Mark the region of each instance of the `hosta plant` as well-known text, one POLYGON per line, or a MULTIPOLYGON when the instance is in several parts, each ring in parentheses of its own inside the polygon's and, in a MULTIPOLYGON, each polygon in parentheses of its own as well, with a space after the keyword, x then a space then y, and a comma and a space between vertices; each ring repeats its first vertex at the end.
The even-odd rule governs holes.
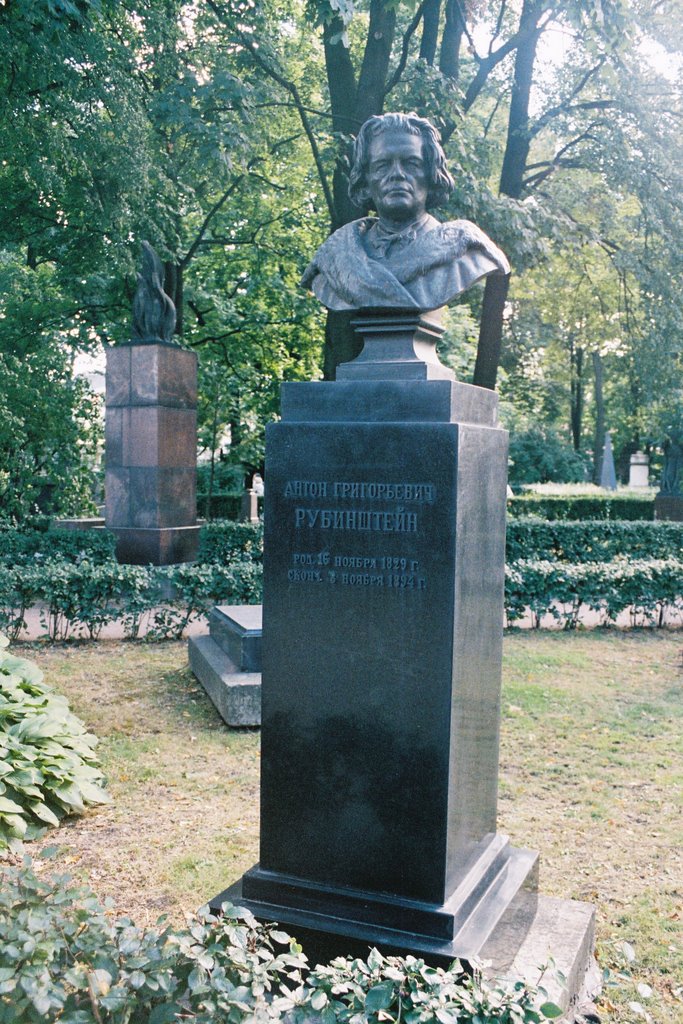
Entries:
POLYGON ((97 740, 71 711, 67 701, 44 683, 42 673, 34 663, 9 654, 7 638, 0 636, 0 849, 17 849, 23 840, 37 838, 49 826, 56 826, 65 815, 82 813, 87 805, 106 802, 109 798, 102 788, 103 779, 94 750, 97 740))

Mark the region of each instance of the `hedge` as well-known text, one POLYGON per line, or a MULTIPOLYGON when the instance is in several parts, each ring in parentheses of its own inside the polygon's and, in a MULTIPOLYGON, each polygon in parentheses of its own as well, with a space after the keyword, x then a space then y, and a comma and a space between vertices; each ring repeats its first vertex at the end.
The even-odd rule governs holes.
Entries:
POLYGON ((73 530, 29 528, 20 529, 11 527, 0 528, 0 564, 11 565, 37 565, 47 560, 59 558, 69 562, 77 563, 85 559, 94 562, 101 562, 113 559, 115 554, 115 535, 104 529, 95 529, 73 530))
POLYGON ((203 563, 216 563, 223 564, 237 559, 261 562, 263 551, 263 523, 234 522, 227 520, 220 520, 203 525, 200 534, 199 550, 197 560, 203 563))
POLYGON ((654 498, 620 494, 598 495, 543 495, 535 493, 515 495, 507 504, 509 515, 515 517, 532 515, 545 520, 593 520, 598 519, 621 520, 645 520, 652 521, 654 517, 654 498))
POLYGON ((524 559, 550 559, 576 563, 595 562, 606 562, 618 557, 629 557, 637 559, 652 559, 683 558, 683 523, 670 522, 626 521, 602 519, 579 522, 563 520, 546 521, 530 517, 507 520, 506 558, 508 562, 524 559))
MULTIPOLYGON (((115 561, 96 566, 86 561, 77 564, 55 561, 36 567, 20 566, 0 573, 0 630, 16 640, 25 627, 26 610, 40 604, 43 627, 51 640, 63 640, 76 633, 97 639, 104 625, 120 618, 126 639, 137 639, 144 631, 148 640, 179 639, 187 625, 219 603, 247 604, 260 602, 263 568, 258 561, 233 561, 230 565, 188 564, 161 568, 118 565, 115 561)), ((619 560, 578 564, 546 560, 515 560, 506 569, 505 608, 508 624, 517 621, 529 606, 536 626, 547 612, 569 629, 576 625, 582 610, 597 611, 604 625, 615 620, 621 612, 631 607, 631 624, 664 625, 667 616, 679 615, 683 609, 683 560, 670 558, 655 560, 619 560)))
MULTIPOLYGON (((605 561, 624 556, 642 559, 681 558, 683 551, 683 524, 674 522, 626 521, 610 519, 596 519, 580 522, 565 519, 543 520, 530 516, 507 519, 507 562, 519 559, 557 559, 568 562, 605 561)), ((105 530, 31 530, 1 529, 0 534, 0 565, 40 565, 47 561, 58 559, 77 564, 85 560, 95 565, 114 560, 114 535, 105 530)), ((198 563, 226 565, 236 560, 262 562, 263 524, 218 520, 201 526, 198 563)))
POLYGON ((68 876, 46 877, 26 861, 21 868, 0 868, 0 1020, 5 1024, 39 1024, 58 1020, 64 1024, 165 1024, 187 1020, 199 1024, 251 1024, 275 1020, 288 1024, 378 1024, 382 1021, 436 1021, 453 1024, 534 1024, 560 1016, 563 1010, 548 1000, 546 992, 521 982, 486 982, 478 970, 468 975, 457 960, 448 970, 428 966, 416 957, 385 957, 373 949, 366 961, 340 958, 310 970, 300 947, 287 934, 271 926, 259 924, 248 911, 224 905, 222 918, 203 911, 189 919, 185 929, 176 930, 161 918, 156 927, 139 929, 128 918, 112 919, 111 908, 100 904, 88 886, 77 887, 68 876))
POLYGON ((54 559, 39 566, 18 566, 0 571, 0 630, 13 639, 18 638, 26 626, 25 618, 27 610, 36 605, 41 605, 41 621, 48 637, 53 640, 63 640, 77 632, 96 640, 105 625, 120 618, 126 639, 137 639, 146 627, 146 640, 180 639, 186 626, 216 604, 225 603, 243 604, 258 603, 261 595, 262 566, 252 561, 237 561, 228 566, 185 564, 168 567, 146 567, 122 565, 112 561, 96 565, 85 560, 77 564, 54 559))
POLYGON ((576 564, 549 561, 519 560, 506 566, 505 593, 505 612, 508 626, 523 618, 528 607, 531 611, 532 625, 538 628, 544 615, 549 614, 566 629, 576 628, 583 611, 597 612, 602 625, 613 623, 620 614, 629 610, 631 626, 648 625, 665 626, 667 617, 677 618, 680 623, 683 616, 683 560, 666 559, 645 561, 615 560, 611 562, 576 564))
MULTIPOLYGON (((523 519, 508 519, 506 557, 508 562, 524 559, 554 559, 575 563, 609 561, 617 557, 631 557, 639 559, 683 558, 683 523, 642 521, 638 522, 599 519, 582 522, 562 520, 546 521, 528 517, 523 519)), ((202 528, 198 561, 224 564, 237 558, 262 561, 263 525, 217 521, 202 528)))

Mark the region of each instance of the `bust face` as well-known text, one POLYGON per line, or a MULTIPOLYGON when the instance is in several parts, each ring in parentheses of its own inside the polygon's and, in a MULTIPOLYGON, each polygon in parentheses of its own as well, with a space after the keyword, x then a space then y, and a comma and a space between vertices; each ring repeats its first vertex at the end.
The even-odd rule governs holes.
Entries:
POLYGON ((421 136, 398 130, 383 132, 372 138, 369 148, 366 178, 368 188, 381 221, 390 226, 399 227, 417 220, 425 213, 428 194, 428 177, 425 163, 421 136))

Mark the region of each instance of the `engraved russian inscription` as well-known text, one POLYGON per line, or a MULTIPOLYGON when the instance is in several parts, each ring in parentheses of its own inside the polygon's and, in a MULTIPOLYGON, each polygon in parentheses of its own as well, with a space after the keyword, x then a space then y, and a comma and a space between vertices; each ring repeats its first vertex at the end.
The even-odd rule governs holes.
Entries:
POLYGON ((436 500, 436 488, 431 482, 410 482, 299 480, 285 481, 283 496, 292 499, 293 525, 302 545, 292 554, 287 576, 289 583, 336 586, 399 591, 423 591, 427 589, 427 578, 412 550, 357 552, 350 550, 329 550, 338 546, 332 537, 346 533, 374 534, 378 537, 392 535, 411 545, 411 535, 417 539, 421 532, 420 518, 436 500), (316 533, 325 545, 319 550, 308 546, 316 533), (345 506, 347 502, 355 502, 353 507, 345 506))

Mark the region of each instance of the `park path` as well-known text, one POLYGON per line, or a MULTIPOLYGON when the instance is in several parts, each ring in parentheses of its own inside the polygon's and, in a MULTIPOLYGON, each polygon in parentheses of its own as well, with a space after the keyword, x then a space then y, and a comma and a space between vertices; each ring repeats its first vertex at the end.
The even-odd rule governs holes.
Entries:
MULTIPOLYGON (((42 606, 37 606, 28 610, 25 615, 26 629, 22 631, 17 642, 23 642, 34 641, 46 637, 46 629, 41 620, 42 606)), ((106 640, 124 640, 124 632, 122 620, 114 620, 102 628, 99 639, 106 640)), ((208 622, 206 617, 202 616, 190 623, 183 633, 184 638, 203 634, 208 632, 208 622)), ((80 631, 76 629, 70 632, 69 639, 89 639, 84 626, 80 631)), ((140 636, 144 637, 148 631, 146 625, 140 629, 140 636)), ((153 612, 148 618, 153 620, 153 612)))
MULTIPOLYGON (((17 642, 26 642, 38 640, 46 637, 46 630, 41 621, 41 606, 36 606, 25 613, 27 627, 21 634, 17 642)), ((116 620, 103 627, 99 639, 106 640, 124 640, 124 632, 121 620, 116 620)), ((182 638, 187 638, 208 633, 208 622, 206 616, 201 616, 187 625, 182 638)), ((588 629, 599 627, 602 619, 598 613, 585 610, 579 615, 580 626, 588 629)), ((544 630, 562 630, 563 626, 552 615, 548 614, 542 617, 540 628, 544 630)), ((683 624, 681 613, 672 612, 665 617, 665 625, 669 628, 681 628, 683 624)), ((632 627, 630 612, 626 611, 617 616, 616 628, 627 629, 632 627)), ((523 619, 517 620, 514 624, 515 628, 532 629, 531 613, 527 613, 523 619)), ((70 635, 70 639, 88 639, 85 628, 80 631, 74 630, 70 635)), ((144 638, 147 632, 147 626, 142 626, 139 637, 144 638)), ((153 613, 148 619, 153 619, 153 613)))

